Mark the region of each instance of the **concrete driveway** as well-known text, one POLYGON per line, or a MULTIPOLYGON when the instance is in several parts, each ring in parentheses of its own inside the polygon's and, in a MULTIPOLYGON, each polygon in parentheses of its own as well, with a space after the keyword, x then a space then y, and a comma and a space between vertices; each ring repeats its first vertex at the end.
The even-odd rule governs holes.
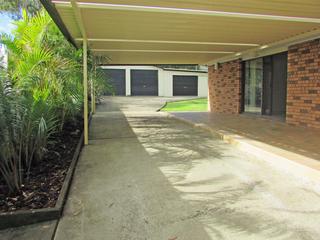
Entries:
POLYGON ((90 145, 83 149, 64 214, 58 225, 55 240, 106 240, 174 240, 251 239, 255 240, 264 239, 320 239, 320 194, 313 185, 309 185, 297 178, 274 169, 266 163, 242 152, 203 131, 169 118, 163 113, 154 112, 163 104, 164 98, 154 98, 117 97, 106 99, 98 109, 92 120, 90 131, 90 145))
POLYGON ((198 98, 196 97, 183 97, 185 96, 177 97, 160 97, 144 96, 142 97, 137 96, 133 97, 104 97, 103 104, 100 105, 98 111, 101 112, 122 111, 120 112, 155 112, 161 108, 167 102, 198 98))

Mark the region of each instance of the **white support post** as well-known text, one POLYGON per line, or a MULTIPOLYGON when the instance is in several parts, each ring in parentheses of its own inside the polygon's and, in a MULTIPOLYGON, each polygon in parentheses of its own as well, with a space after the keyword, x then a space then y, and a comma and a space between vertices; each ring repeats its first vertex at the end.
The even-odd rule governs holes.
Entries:
MULTIPOLYGON (((91 78, 91 100, 92 114, 95 114, 96 110, 95 91, 95 85, 94 78, 91 78)), ((94 67, 94 75, 96 78, 96 67, 94 67)))
POLYGON ((208 102, 207 107, 208 112, 211 112, 211 106, 210 101, 211 103, 210 98, 211 100, 210 94, 211 92, 210 91, 211 87, 210 89, 210 84, 211 82, 209 78, 212 73, 210 74, 211 69, 212 68, 208 67, 207 80, 207 104, 208 102))
POLYGON ((125 68, 125 79, 126 85, 125 83, 126 87, 126 96, 130 96, 131 94, 131 69, 129 68, 125 68))
MULTIPOLYGON (((90 90, 91 94, 91 112, 93 115, 96 111, 95 106, 96 105, 95 102, 96 98, 95 100, 94 84, 94 77, 91 77, 90 79, 90 83, 91 87, 90 88, 91 92, 90 90)), ((96 73, 95 69, 93 74, 97 74, 96 73)))
MULTIPOLYGON (((88 145, 88 129, 89 125, 88 120, 88 68, 87 64, 88 56, 88 44, 86 32, 83 23, 81 12, 78 6, 79 3, 75 0, 71 0, 70 4, 73 10, 77 23, 83 39, 83 87, 84 93, 83 91, 84 103, 83 110, 84 117, 83 115, 84 121, 84 145, 88 145)), ((92 96, 92 91, 91 93, 91 98, 92 96)))
POLYGON ((83 85, 84 107, 83 111, 84 117, 83 115, 84 121, 84 144, 87 145, 88 145, 88 74, 87 69, 87 42, 85 39, 83 42, 83 85))

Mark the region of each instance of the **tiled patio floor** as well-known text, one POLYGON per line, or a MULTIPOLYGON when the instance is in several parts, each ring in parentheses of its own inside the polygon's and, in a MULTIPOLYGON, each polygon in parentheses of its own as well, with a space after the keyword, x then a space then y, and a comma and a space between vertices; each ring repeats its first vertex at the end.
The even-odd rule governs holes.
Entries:
POLYGON ((204 124, 215 130, 223 130, 265 143, 311 158, 316 159, 320 161, 320 130, 308 128, 292 126, 278 120, 274 120, 247 115, 239 115, 219 114, 204 112, 181 112, 177 113, 171 113, 176 117, 199 124, 204 124))

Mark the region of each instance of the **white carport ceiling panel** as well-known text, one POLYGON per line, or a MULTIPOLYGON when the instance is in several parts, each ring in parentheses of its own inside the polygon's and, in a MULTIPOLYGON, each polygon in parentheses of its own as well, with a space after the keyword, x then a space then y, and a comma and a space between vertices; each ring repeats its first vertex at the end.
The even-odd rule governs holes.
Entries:
POLYGON ((195 9, 217 11, 234 12, 247 13, 288 16, 297 17, 303 17, 320 18, 320 0, 78 0, 78 2, 101 3, 115 4, 134 5, 146 6, 163 7, 178 8, 195 9))
POLYGON ((67 28, 73 38, 76 38, 81 37, 81 33, 77 24, 75 16, 72 8, 57 8, 58 12, 67 28))
POLYGON ((140 12, 136 11, 89 9, 81 9, 84 24, 88 38, 98 38, 135 39, 150 39, 180 41, 202 41, 252 43, 256 43, 263 44, 279 40, 299 34, 307 29, 312 30, 319 26, 320 24, 310 23, 290 22, 266 20, 246 19, 191 15, 168 13, 140 12))
POLYGON ((70 1, 54 0, 55 5, 61 18, 73 38, 77 40, 79 45, 81 44, 81 35, 79 25, 75 16, 75 11, 79 11, 81 18, 89 43, 89 48, 97 50, 96 53, 107 55, 112 59, 112 63, 136 64, 157 63, 204 63, 207 59, 211 60, 267 44, 271 44, 283 40, 320 28, 320 0, 270 0, 266 1, 258 0, 243 0, 239 1, 231 0, 171 0, 158 1, 154 0, 143 1, 133 0, 77 0, 78 9, 72 9, 70 1), (200 14, 197 10, 227 12, 220 14, 200 14), (264 14, 256 17, 250 14, 264 14), (170 8, 168 11, 157 7, 170 8), (172 8, 178 8, 177 12, 173 12, 172 8), (241 13, 249 14, 249 18, 241 13), (252 44, 246 46, 240 44, 252 44), (305 19, 294 19, 296 17, 305 19))

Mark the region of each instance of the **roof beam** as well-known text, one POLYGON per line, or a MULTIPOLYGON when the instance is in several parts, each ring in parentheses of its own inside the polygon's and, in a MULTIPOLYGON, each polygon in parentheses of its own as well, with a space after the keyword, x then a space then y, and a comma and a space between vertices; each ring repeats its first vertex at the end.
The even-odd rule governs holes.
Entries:
MULTIPOLYGON (((219 17, 226 17, 248 19, 264 20, 281 21, 293 22, 312 23, 320 23, 320 19, 318 18, 294 17, 290 16, 268 15, 262 14, 244 13, 234 12, 214 11, 210 10, 188 9, 181 8, 159 7, 149 6, 127 5, 118 4, 98 3, 79 2, 78 4, 79 8, 92 9, 118 10, 133 11, 139 11, 161 13, 185 14, 192 15, 197 15, 219 17)), ((53 1, 57 6, 62 7, 70 7, 70 3, 66 2, 53 1)))
POLYGON ((236 52, 224 51, 189 51, 171 50, 149 50, 137 49, 139 50, 131 49, 91 49, 92 51, 99 52, 139 52, 158 53, 189 53, 208 54, 231 54, 236 52))
MULTIPOLYGON (((87 40, 90 42, 120 42, 139 43, 152 43, 171 44, 181 44, 200 45, 212 45, 231 46, 240 46, 255 47, 260 46, 259 44, 251 43, 236 43, 226 42, 228 43, 222 42, 202 42, 182 41, 175 41, 155 40, 146 40, 126 39, 104 39, 88 38, 87 40)), ((76 41, 81 41, 84 39, 80 38, 77 38, 76 41)))
POLYGON ((86 40, 87 39, 87 35, 85 30, 82 17, 81 12, 81 10, 80 10, 78 5, 80 4, 75 1, 77 0, 71 0, 71 2, 70 2, 74 12, 76 18, 77 24, 80 30, 83 40, 86 40))

